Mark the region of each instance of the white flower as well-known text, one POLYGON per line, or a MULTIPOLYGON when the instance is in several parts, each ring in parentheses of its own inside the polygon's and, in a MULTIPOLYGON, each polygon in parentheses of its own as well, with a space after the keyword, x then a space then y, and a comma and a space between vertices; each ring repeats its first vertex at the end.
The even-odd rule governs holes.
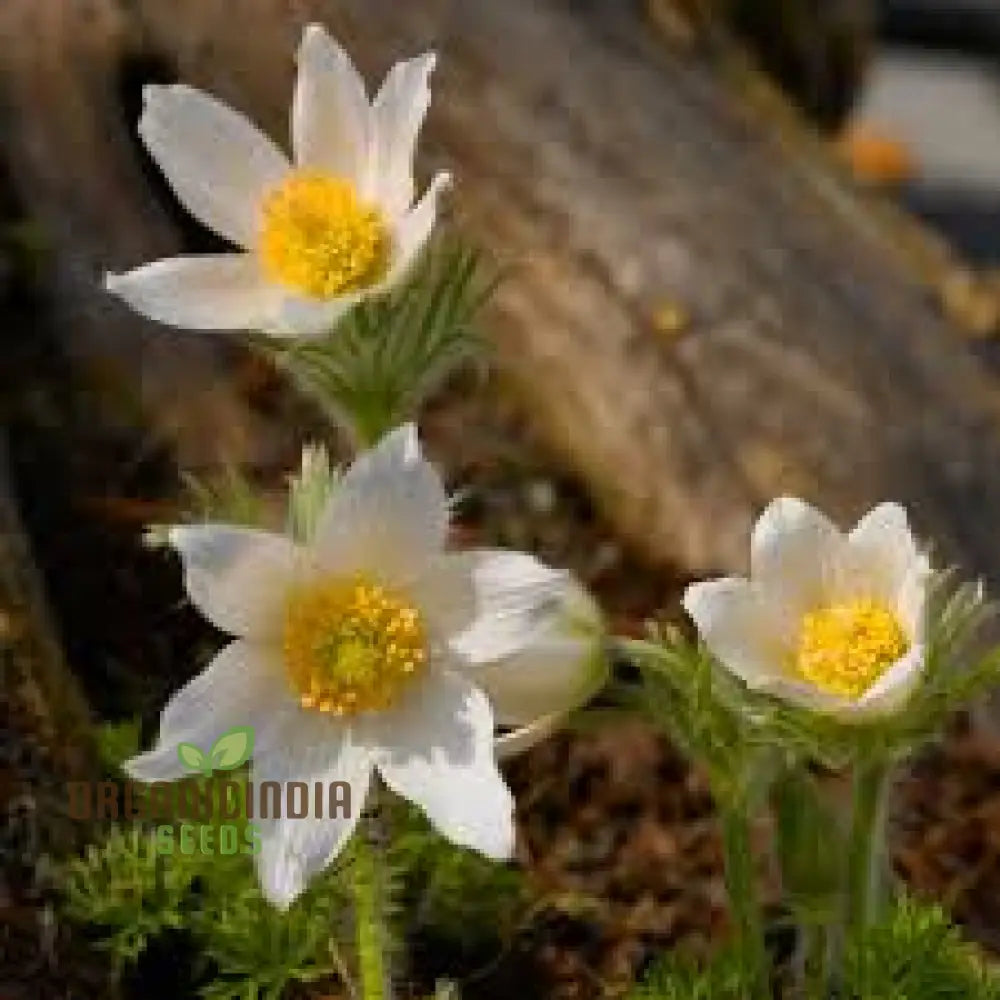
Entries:
POLYGON ((910 532, 906 511, 897 504, 883 504, 870 511, 850 533, 844 534, 821 513, 800 500, 785 498, 774 501, 759 518, 752 538, 750 579, 728 578, 691 585, 683 601, 713 656, 750 687, 852 722, 890 714, 901 708, 919 679, 924 666, 926 587, 931 567, 910 532))
POLYGON ((328 331, 363 297, 385 293, 405 277, 434 228, 438 195, 449 182, 448 174, 438 174, 416 205, 413 166, 416 139, 430 102, 428 79, 436 61, 433 52, 394 65, 371 104, 363 81, 346 54, 320 26, 307 27, 300 47, 291 125, 294 163, 244 116, 203 92, 184 85, 146 87, 139 134, 183 205, 204 224, 241 249, 238 253, 167 258, 123 274, 106 276, 106 287, 142 314, 166 324, 202 330, 259 330, 278 335, 315 335, 328 331))
POLYGON ((176 750, 181 741, 206 747, 233 726, 252 726, 256 735, 251 781, 351 782, 353 811, 350 819, 257 819, 264 844, 257 858, 263 891, 274 903, 286 906, 341 849, 354 829, 375 768, 392 790, 419 805, 444 836, 498 860, 510 857, 514 843, 513 800, 494 762, 494 724, 521 725, 575 706, 594 690, 594 630, 565 626, 566 613, 597 614, 567 573, 548 568, 529 555, 497 550, 444 551, 450 508, 440 477, 421 455, 414 426, 397 429, 346 471, 329 499, 308 545, 298 546, 283 535, 221 525, 175 527, 170 540, 183 557, 189 598, 212 623, 237 638, 165 706, 156 747, 127 762, 126 770, 141 781, 172 780, 184 775, 176 750))

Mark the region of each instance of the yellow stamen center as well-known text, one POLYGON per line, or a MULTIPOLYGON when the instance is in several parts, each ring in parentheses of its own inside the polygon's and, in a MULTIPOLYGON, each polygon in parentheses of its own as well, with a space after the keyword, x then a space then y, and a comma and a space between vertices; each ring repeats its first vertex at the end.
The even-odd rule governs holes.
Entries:
POLYGON ((303 707, 340 715, 387 709, 403 689, 423 668, 426 661, 426 634, 419 612, 400 595, 363 577, 350 579, 336 578, 319 581, 292 593, 286 607, 283 640, 284 661, 288 675, 303 707))
POLYGON ((907 652, 910 644, 895 614, 883 604, 869 599, 859 599, 818 609, 806 614, 802 619, 795 662, 796 674, 823 690, 843 697, 857 698, 870 688, 889 667, 907 652))
POLYGON ((300 171, 292 174, 268 194, 263 203, 259 253, 265 274, 273 281, 317 299, 325 299, 374 284, 385 273, 389 248, 388 229, 379 210, 360 201, 352 184, 341 178, 315 171, 300 171))

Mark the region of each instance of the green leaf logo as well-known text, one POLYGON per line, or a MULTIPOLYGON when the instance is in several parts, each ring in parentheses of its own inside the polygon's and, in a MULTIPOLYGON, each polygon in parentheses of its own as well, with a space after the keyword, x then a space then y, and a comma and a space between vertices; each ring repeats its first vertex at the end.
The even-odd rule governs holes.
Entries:
POLYGON ((221 736, 214 744, 210 752, 211 765, 214 769, 223 770, 231 770, 239 767, 249 759, 253 750, 254 734, 253 727, 247 726, 239 726, 229 730, 221 736))
POLYGON ((232 770, 239 767, 249 759, 253 752, 254 732, 252 726, 237 726, 223 733, 215 742, 207 754, 193 743, 181 742, 178 746, 178 757, 187 770, 200 773, 207 777, 215 770, 232 770))
POLYGON ((191 743, 181 742, 178 746, 178 756, 182 764, 190 771, 205 771, 208 759, 201 749, 191 743))

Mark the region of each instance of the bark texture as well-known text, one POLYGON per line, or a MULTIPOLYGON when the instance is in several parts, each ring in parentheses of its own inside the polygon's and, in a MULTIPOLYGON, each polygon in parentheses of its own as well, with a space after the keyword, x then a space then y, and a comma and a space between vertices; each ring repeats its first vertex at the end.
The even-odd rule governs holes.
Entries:
POLYGON ((93 779, 96 758, 89 713, 76 680, 64 660, 18 512, 7 461, 6 435, 0 432, 0 990, 12 999, 69 995, 68 989, 85 987, 85 963, 65 963, 67 943, 54 915, 61 876, 55 866, 58 859, 85 843, 91 828, 67 816, 68 781, 93 779))

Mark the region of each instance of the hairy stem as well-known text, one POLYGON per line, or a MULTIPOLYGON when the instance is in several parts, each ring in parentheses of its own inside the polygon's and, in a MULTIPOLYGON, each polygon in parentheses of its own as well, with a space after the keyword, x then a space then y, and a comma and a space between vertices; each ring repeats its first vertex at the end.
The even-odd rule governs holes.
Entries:
POLYGON ((751 997, 765 997, 767 981, 763 929, 754 873, 749 818, 744 804, 739 804, 734 808, 728 806, 720 810, 725 860, 725 877, 732 913, 737 946, 741 959, 744 981, 752 990, 751 997))
POLYGON ((848 940, 859 940, 882 906, 887 886, 885 874, 885 804, 889 766, 884 760, 862 758, 856 763, 853 778, 853 807, 847 859, 847 922, 848 940))
POLYGON ((830 916, 836 913, 839 883, 838 851, 836 837, 836 819, 824 806, 818 781, 804 767, 792 767, 782 772, 774 784, 772 792, 773 811, 776 820, 777 848, 784 890, 798 932, 792 971, 799 996, 812 1000, 827 1000, 833 958, 838 929, 829 930, 830 916))
POLYGON ((362 1000, 391 1000, 392 992, 388 942, 389 932, 385 901, 387 882, 384 864, 383 816, 377 811, 363 820, 365 826, 356 837, 353 879, 355 906, 355 921, 359 976, 362 1000))

